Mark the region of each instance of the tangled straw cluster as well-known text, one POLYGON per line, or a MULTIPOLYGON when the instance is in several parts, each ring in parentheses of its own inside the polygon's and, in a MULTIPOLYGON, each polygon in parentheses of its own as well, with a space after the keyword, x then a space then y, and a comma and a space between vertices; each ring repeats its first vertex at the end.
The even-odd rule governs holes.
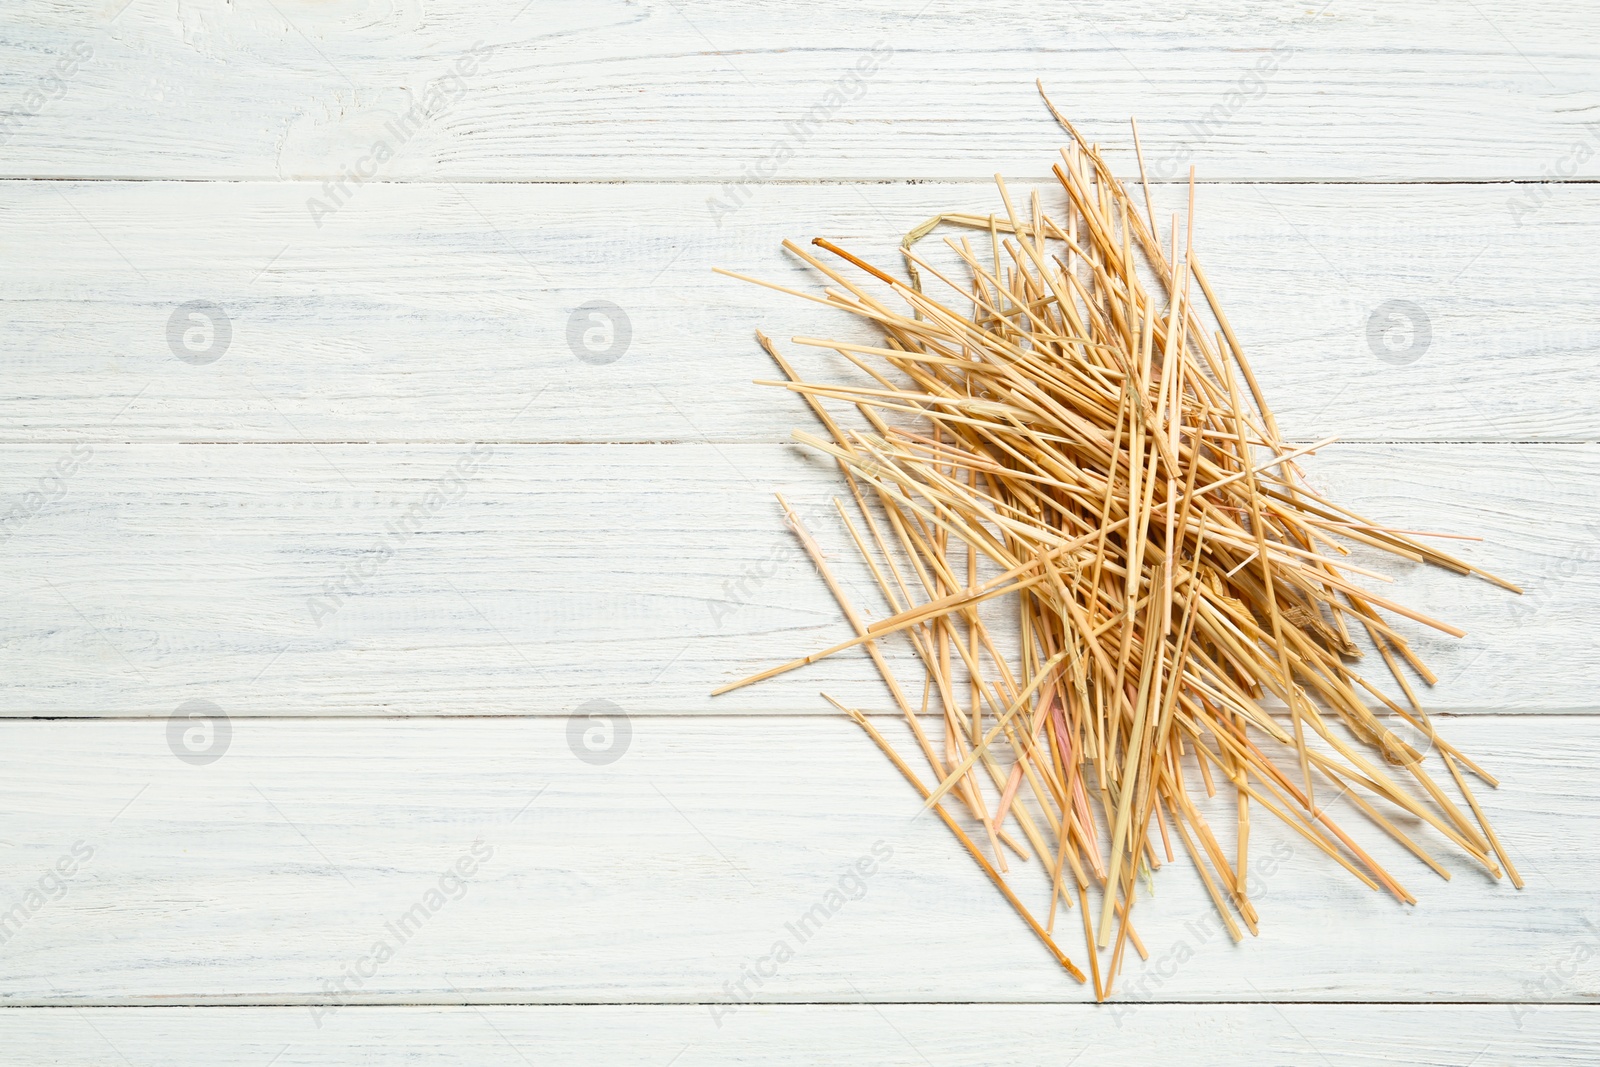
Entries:
POLYGON ((861 317, 883 333, 881 346, 795 338, 837 352, 867 376, 853 383, 804 381, 766 337, 759 338, 787 379, 821 420, 826 437, 796 430, 796 439, 837 459, 861 521, 835 505, 891 613, 870 625, 842 590, 819 547, 786 502, 788 521, 833 593, 857 637, 725 687, 733 690, 859 645, 871 656, 933 773, 929 787, 859 710, 845 708, 925 797, 1066 970, 1086 980, 1055 941, 1057 905, 1079 906, 1096 997, 1108 996, 1129 942, 1145 954, 1130 919, 1138 875, 1186 851, 1233 939, 1258 929, 1246 879, 1252 810, 1265 810, 1370 887, 1414 903, 1414 897, 1329 816, 1329 803, 1369 819, 1444 878, 1449 872, 1396 821, 1427 826, 1493 874, 1522 884, 1462 773, 1495 780, 1436 733, 1406 673, 1435 681, 1385 612, 1459 636, 1462 632, 1365 589, 1352 576, 1387 579, 1347 562, 1347 541, 1514 587, 1404 532, 1381 526, 1311 491, 1293 461, 1327 443, 1287 446, 1193 249, 1194 183, 1191 171, 1185 224, 1175 214, 1164 246, 1145 182, 1143 213, 1096 149, 1056 114, 1073 139, 1054 168, 1066 209, 1050 216, 1035 191, 1025 217, 997 177, 1004 215, 942 214, 907 235, 903 248, 909 284, 818 238, 837 266, 787 241, 785 247, 832 283, 822 296, 781 289, 861 317), (1008 884, 1007 851, 1027 860, 1032 845, 1053 884, 1047 917, 1040 923, 1008 884), (1232 857, 1190 795, 1195 788, 1236 794, 1232 857), (968 276, 956 281, 912 248, 941 224, 980 233, 946 241, 968 276), (923 666, 922 699, 914 702, 880 650, 889 639, 910 641, 923 666), (1355 671, 1359 633, 1376 649, 1410 704, 1402 707, 1355 671), (923 292, 922 276, 935 276, 957 294, 962 311, 923 292), (1427 772, 1435 753, 1471 815, 1427 772), (992 626, 1000 598, 1016 604, 1017 629, 992 626), (853 406, 866 423, 846 429, 825 402, 853 406), (946 799, 971 815, 982 847, 945 808, 946 799), (1373 712, 1409 725, 1403 738, 1373 712))

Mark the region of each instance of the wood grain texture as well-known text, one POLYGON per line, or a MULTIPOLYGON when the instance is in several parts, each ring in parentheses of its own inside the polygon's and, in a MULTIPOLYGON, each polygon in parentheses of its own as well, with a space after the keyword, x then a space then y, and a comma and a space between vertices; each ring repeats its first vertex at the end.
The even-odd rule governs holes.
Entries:
MULTIPOLYGON (((776 372, 751 335, 874 338, 834 311, 710 273, 717 266, 816 292, 818 278, 780 250, 781 240, 826 236, 893 266, 900 236, 935 212, 998 209, 993 187, 954 185, 767 186, 719 227, 705 209, 711 186, 368 186, 318 227, 305 209, 320 187, 296 183, 0 183, 0 233, 17 247, 49 247, 49 254, 0 262, 0 311, 8 344, 0 390, 0 441, 784 440, 803 417, 795 400, 751 384, 776 372), (631 342, 617 361, 599 366, 577 358, 568 334, 578 307, 609 300, 626 314, 631 342), (201 366, 176 358, 168 324, 189 328, 180 306, 200 299, 220 306, 232 333, 219 359, 201 366)), ((1600 308, 1582 296, 1600 286, 1600 186, 1560 185, 1518 229, 1505 214, 1511 186, 1209 186, 1199 191, 1197 245, 1287 433, 1300 440, 1594 440, 1600 437, 1600 308)), ((849 370, 836 355, 787 345, 806 373, 834 378, 849 370)), ((1168 209, 1180 204, 1170 188, 1157 198, 1168 209)))
MULTIPOLYGON (((604 766, 577 759, 565 719, 232 721, 230 742, 205 766, 174 758, 166 723, 41 721, 0 723, 0 795, 12 846, 0 852, 8 909, 38 886, 44 899, 8 927, 0 997, 13 1004, 314 1003, 340 1009, 355 1003, 714 1002, 1083 1001, 1093 996, 1059 969, 936 819, 913 819, 918 798, 855 724, 841 719, 633 718, 626 742, 615 731, 604 766), (745 967, 768 972, 736 995, 745 967), (77 848, 72 872, 44 881, 77 848), (763 962, 783 940, 793 956, 763 962)), ((1130 960, 1121 988, 1124 1016, 1148 1001, 1475 1001, 1591 1003, 1600 995, 1600 935, 1592 889, 1600 867, 1585 830, 1600 794, 1600 718, 1575 715, 1536 722, 1492 717, 1448 721, 1451 740, 1491 763, 1504 785, 1479 794, 1530 885, 1522 893, 1469 868, 1426 830, 1418 835, 1456 875, 1447 885, 1358 816, 1337 815, 1420 900, 1412 909, 1369 890, 1285 829, 1253 819, 1251 854, 1263 935, 1231 946, 1188 863, 1163 868, 1136 913, 1151 961, 1130 960)), ((1048 900, 1036 861, 1015 873, 1019 893, 1036 909, 1048 900)), ((913 745, 901 722, 882 720, 896 745, 913 745)), ((1061 943, 1080 958, 1075 932, 1061 943)))
POLYGON ((164 1008, 12 1009, 0 1011, 0 1038, 18 1066, 131 1062, 144 1067, 204 1063, 218 1067, 341 1067, 359 1058, 442 1067, 552 1063, 597 1063, 661 1067, 676 1053, 684 1065, 791 1065, 799 1061, 947 1067, 983 1067, 988 1064, 1117 1067, 1128 1062, 1173 1062, 1177 1050, 1194 1067, 1313 1063, 1336 1067, 1461 1067, 1523 1063, 1588 1067, 1600 1038, 1600 1015, 1591 1010, 1554 1004, 1522 1017, 1511 1007, 1424 1005, 1290 1005, 1152 1005, 1119 1020, 1112 1009, 1081 1005, 963 1005, 750 1006, 718 1029, 701 1006, 514 1006, 347 1009, 316 1030, 304 1008, 164 1008))
MULTIPOLYGON (((881 708, 889 699, 864 653, 849 653, 709 702, 711 688, 850 637, 836 604, 784 525, 773 492, 789 495, 832 553, 855 603, 881 617, 886 608, 829 505, 847 491, 831 461, 785 445, 568 446, 99 445, 7 446, 0 495, 10 505, 0 586, 8 604, 0 647, 0 711, 8 715, 166 716, 185 699, 210 699, 234 714, 305 716, 347 714, 565 714, 589 699, 610 698, 634 713, 829 712, 817 690, 881 708)), ((1461 640, 1396 620, 1441 679, 1425 698, 1439 711, 1594 711, 1600 666, 1592 652, 1600 593, 1600 523, 1591 489, 1600 475, 1600 450, 1593 446, 1334 445, 1307 462, 1312 484, 1325 495, 1400 527, 1484 536, 1445 547, 1527 586, 1524 597, 1445 571, 1356 554, 1397 578, 1382 594, 1469 631, 1461 640)), ((915 678, 910 644, 892 640, 884 647, 915 678)), ((1375 681, 1386 675, 1375 655, 1363 666, 1375 681)))
POLYGON ((765 0, 700 3, 546 0, 527 6, 286 0, 174 5, 158 0, 103 5, 84 1, 24 7, 11 15, 0 56, 0 100, 16 101, 2 173, 17 176, 269 179, 338 176, 387 138, 397 153, 380 170, 393 180, 739 180, 747 172, 778 178, 986 177, 996 169, 1043 176, 1056 137, 1032 87, 1039 76, 1097 140, 1123 141, 1128 115, 1143 118, 1148 149, 1169 178, 1195 163, 1207 179, 1365 180, 1546 178, 1594 171, 1560 169, 1576 144, 1592 141, 1599 44, 1589 8, 1576 0, 1549 0, 1505 13, 1477 5, 1353 2, 1325 5, 1075 3, 1070 5, 840 2, 798 8, 765 0), (419 103, 428 112, 419 131, 401 136, 388 129, 419 103), (857 64, 875 46, 893 51, 858 82, 857 64), (51 78, 76 45, 91 53, 58 82, 51 78))
MULTIPOLYGON (((907 1063, 1585 1065, 1600 1059, 1598 861, 1587 843, 1600 799, 1600 562, 1597 266, 1600 200, 1600 31, 1586 3, 1206 3, 575 0, 486 5, 453 0, 55 0, 0 13, 0 391, 0 1059, 9 1064, 907 1063), (1530 884, 1520 895, 1451 859, 1448 886, 1393 849, 1374 850, 1421 899, 1411 910, 1381 899, 1269 826, 1255 829, 1262 938, 1229 946, 1186 864, 1162 872, 1138 919, 1153 958, 1129 964, 1118 1005, 1095 1007, 1062 975, 869 743, 815 694, 885 706, 865 657, 847 657, 711 702, 710 686, 845 636, 838 610, 778 519, 772 489, 795 498, 860 602, 878 604, 825 511, 837 474, 782 442, 807 420, 793 399, 747 384, 772 372, 750 335, 856 335, 820 309, 709 274, 714 265, 808 286, 777 244, 823 234, 887 264, 902 233, 939 210, 992 210, 991 176, 1042 177, 1062 140, 1033 91, 1035 77, 1131 177, 1127 117, 1137 115, 1162 211, 1179 207, 1188 166, 1200 172, 1198 247, 1291 438, 1345 437, 1306 464, 1320 489, 1396 524, 1486 535, 1458 552, 1526 585, 1526 598, 1438 572, 1388 565, 1394 597, 1468 629, 1460 642, 1400 623, 1442 678, 1428 695, 1448 736, 1504 778, 1483 800, 1530 884), (734 1013, 728 990, 879 841, 893 856, 734 1013), (598 300, 623 309, 632 339, 614 364, 580 361, 568 336, 575 309, 598 300), (230 339, 215 363, 177 359, 195 300, 220 308, 230 339), (375 939, 421 903, 428 918, 368 974, 375 939), (469 884, 442 878, 482 840, 469 884), (211 724, 174 715, 189 700, 211 724)), ((788 346, 807 374, 840 375, 836 357, 788 346)))

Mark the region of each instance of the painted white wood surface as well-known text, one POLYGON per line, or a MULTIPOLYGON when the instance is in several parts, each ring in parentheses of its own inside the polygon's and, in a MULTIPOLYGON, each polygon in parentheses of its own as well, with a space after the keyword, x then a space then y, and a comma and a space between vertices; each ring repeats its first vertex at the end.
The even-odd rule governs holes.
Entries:
POLYGON ((1600 1035, 1596 1011, 1550 1004, 1524 1016, 1507 1007, 1428 1005, 1359 1006, 1286 1003, 1195 1007, 1156 1003, 1119 1018, 1111 1007, 972 1004, 949 1005, 750 1006, 718 1030, 699 1006, 516 1006, 346 1009, 318 1031, 308 1025, 305 1008, 158 1008, 16 1009, 0 1012, 0 1035, 11 1063, 21 1066, 129 1062, 147 1067, 204 1063, 218 1067, 341 1067, 352 1062, 399 1061, 437 1067, 590 1062, 640 1067, 669 1064, 773 1065, 814 1062, 951 1067, 978 1067, 998 1063, 1045 1067, 1120 1067, 1128 1063, 1189 1063, 1199 1067, 1318 1064, 1330 1067, 1460 1067, 1533 1063, 1562 1067, 1588 1067, 1600 1035))
MULTIPOLYGON (((851 636, 831 596, 783 523, 773 492, 788 495, 832 552, 854 602, 880 616, 887 610, 829 503, 846 492, 831 461, 793 445, 58 445, 6 446, 0 492, 15 514, 0 550, 0 591, 9 607, 0 625, 0 714, 164 717, 186 699, 211 699, 231 714, 564 714, 589 699, 610 698, 634 713, 830 712, 818 688, 873 706, 890 706, 865 653, 852 652, 712 701, 712 688, 851 636)), ((1527 588, 1520 597, 1476 579, 1362 552, 1351 558, 1395 576, 1390 585, 1354 576, 1383 595, 1468 631, 1460 640, 1399 617, 1394 620, 1440 677, 1426 698, 1439 711, 1596 711, 1600 577, 1599 449, 1592 445, 1432 445, 1331 445, 1305 465, 1320 492, 1395 526, 1485 537, 1441 545, 1527 588)), ((916 678, 909 641, 884 646, 916 678)), ((1364 666, 1375 682, 1388 676, 1375 655, 1364 666)))
POLYGON ((1593 177, 1592 159, 1561 172, 1577 143, 1593 143, 1600 33, 1583 0, 1551 0, 1514 7, 1345 0, 1329 4, 1072 4, 911 2, 827 3, 550 0, 503 4, 282 0, 172 4, 169 0, 81 1, 16 7, 0 55, 0 99, 23 102, 44 83, 55 96, 17 124, 3 157, 5 175, 264 179, 338 176, 387 138, 398 153, 379 169, 385 178, 435 180, 736 180, 772 161, 769 178, 985 177, 997 169, 1043 176, 1056 143, 1032 89, 1040 76, 1092 137, 1122 141, 1128 115, 1142 118, 1152 158, 1181 174, 1192 159, 1206 177, 1332 180, 1593 177), (401 137, 387 128, 419 102, 432 108, 420 132, 401 137), (50 72, 80 43, 91 51, 57 91, 50 72), (893 50, 862 82, 849 80, 874 46, 893 50), (791 132, 821 105, 814 131, 791 132))
MULTIPOLYGON (((0 234, 12 247, 42 250, 0 262, 9 363, 0 382, 0 441, 784 440, 801 418, 798 402, 750 384, 775 372, 751 337, 758 326, 782 341, 794 335, 870 338, 841 314, 711 273, 718 266, 816 292, 818 277, 781 251, 781 240, 826 236, 892 267, 901 235, 941 210, 1000 210, 993 185, 767 185, 719 227, 704 207, 716 188, 699 185, 378 185, 364 188, 318 228, 305 206, 321 189, 307 184, 0 182, 0 234), (567 340, 573 310, 591 300, 609 300, 627 313, 632 342, 618 361, 600 366, 578 360, 567 340), (229 316, 232 340, 218 360, 199 367, 173 357, 167 325, 180 304, 211 300, 229 316)), ((1600 308, 1586 296, 1600 289, 1600 186, 1571 184, 1552 188, 1519 229, 1506 212, 1510 185, 1208 185, 1198 192, 1197 245, 1287 433, 1300 440, 1593 440, 1600 436, 1600 308), (1407 301, 1426 319, 1427 338, 1381 334, 1390 301, 1407 301)), ((799 367, 838 376, 843 360, 789 344, 799 367)), ((1181 193, 1168 186, 1156 198, 1165 211, 1180 207, 1181 193)))
MULTIPOLYGON (((164 721, 9 722, 0 764, 0 798, 13 829, 0 858, 8 891, 21 897, 75 848, 90 855, 9 932, 0 992, 9 1004, 263 1003, 354 1002, 716 1002, 783 939, 794 954, 746 993, 760 1002, 1087 1001, 1093 995, 1064 974, 935 819, 914 819, 919 799, 857 727, 843 718, 633 718, 625 744, 618 728, 603 766, 576 757, 566 719, 234 721, 216 760, 201 766, 175 758, 164 721), (802 930, 801 918, 876 848, 876 864, 832 915, 802 930), (441 877, 476 849, 466 882, 441 877), (410 927, 400 923, 415 904, 427 907, 410 927)), ((1412 1001, 1593 1003, 1600 994, 1600 921, 1593 889, 1600 872, 1589 829, 1600 792, 1600 717, 1460 718, 1446 723, 1452 741, 1491 764, 1504 786, 1479 795, 1529 883, 1521 893, 1450 855, 1430 830, 1418 835, 1456 875, 1447 884, 1357 816, 1336 815, 1420 900, 1409 908, 1371 890, 1264 816, 1254 820, 1251 849, 1262 936, 1229 944, 1189 863, 1166 866, 1135 912, 1151 961, 1129 957, 1122 1001, 1412 1001)), ((1036 909, 1049 899, 1037 861, 1014 873, 1018 891, 1036 909)), ((1074 910, 1061 944, 1081 959, 1074 910)), ((914 745, 901 722, 882 722, 897 746, 914 745)))
MULTIPOLYGON (((0 1055, 7 1063, 698 1062, 1588 1064, 1600 1057, 1593 903, 1599 535, 1595 312, 1600 26, 1578 0, 1518 4, 1024 3, 537 0, 529 6, 369 0, 62 0, 1 13, 0 314, 0 905, 12 906, 81 838, 97 849, 66 889, 0 947, 0 1055), (804 419, 796 403, 746 384, 771 372, 750 333, 829 335, 849 327, 806 306, 708 274, 717 265, 796 283, 777 241, 825 234, 889 260, 901 233, 937 210, 990 207, 990 175, 1042 176, 1061 138, 1035 99, 1035 76, 1129 176, 1126 117, 1136 115, 1158 180, 1200 170, 1200 249, 1292 437, 1346 436, 1308 465, 1332 493, 1397 522, 1487 535, 1459 550, 1527 585, 1525 599, 1440 573, 1398 567, 1397 597, 1469 628, 1459 643, 1401 624, 1439 671, 1447 732, 1506 779, 1485 801, 1530 882, 1521 895, 1463 869, 1449 886, 1397 859, 1421 906, 1403 910, 1299 852, 1267 884, 1263 938, 1236 949, 1213 936, 1173 975, 1161 965, 1209 910, 1182 864, 1162 875, 1140 922, 1156 956, 1122 1006, 1095 1008, 1047 962, 981 878, 861 736, 821 711, 816 689, 882 702, 865 659, 842 660, 713 702, 707 687, 842 635, 837 613, 776 517, 770 489, 819 506, 838 488, 828 467, 779 444, 804 419), (766 990, 718 1029, 709 1008, 742 967, 878 838, 896 841, 894 862, 766 990), (481 831, 497 856, 363 992, 316 1028, 310 1006, 392 909, 408 908, 481 831), (306 605, 462 459, 477 441, 494 454, 319 628, 306 605), (228 754, 202 767, 172 756, 165 717, 185 699, 213 700, 232 716, 228 754), (579 362, 564 339, 573 308, 600 298, 627 310, 635 339, 614 365, 579 362), (623 759, 591 767, 570 754, 566 716, 597 697, 620 704, 634 733, 623 759), (224 358, 200 367, 172 358, 168 317, 194 299, 218 303, 234 331, 224 358), (1375 312, 1398 299, 1426 315, 1431 341, 1414 362, 1383 361, 1368 333, 1375 312), (387 138, 395 152, 359 184, 325 190, 387 138), (429 112, 403 139, 387 127, 421 101, 429 112)), ((790 348, 801 366, 838 371, 828 357, 790 348)))

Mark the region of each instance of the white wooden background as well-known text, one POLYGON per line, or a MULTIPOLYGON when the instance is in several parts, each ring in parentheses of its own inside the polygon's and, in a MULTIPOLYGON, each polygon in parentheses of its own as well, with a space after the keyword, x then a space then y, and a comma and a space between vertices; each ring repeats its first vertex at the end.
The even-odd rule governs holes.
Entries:
POLYGON ((20 916, 0 931, 0 1060, 7 1064, 788 1064, 1588 1064, 1600 1059, 1600 855, 1600 630, 1600 20, 1582 0, 1281 3, 625 0, 18 0, 0 14, 0 715, 0 906, 20 916), (1034 77, 1131 174, 1126 118, 1136 115, 1158 177, 1200 168, 1199 247, 1291 438, 1343 437, 1307 465, 1329 492, 1401 525, 1483 533, 1461 551, 1526 586, 1523 599, 1440 573, 1392 565, 1393 595, 1469 630, 1460 642, 1413 628, 1442 681, 1428 696, 1452 737, 1503 777, 1484 801, 1529 883, 1521 894, 1458 865, 1448 886, 1382 847, 1420 904, 1381 900, 1268 826, 1251 849, 1283 859, 1262 881, 1263 936, 1227 945, 1185 864, 1162 871, 1140 926, 1152 960, 1130 963, 1118 1004, 1098 1007, 1051 962, 873 748, 815 692, 882 706, 869 663, 851 656, 712 702, 713 685, 838 638, 844 624, 778 519, 773 489, 820 509, 837 487, 832 469, 785 443, 799 405, 748 383, 771 372, 751 337, 848 331, 813 308, 710 274, 713 265, 800 284, 778 241, 825 235, 888 260, 901 233, 939 209, 988 210, 990 175, 1039 179, 1061 139, 1035 98, 1034 77), (749 1004, 714 1018, 726 986, 878 842, 893 856, 749 1004), (482 860, 413 938, 337 998, 326 990, 474 847, 482 860), (581 362, 567 344, 568 316, 592 299, 624 308, 633 339, 613 364, 581 362), (218 305, 232 335, 214 363, 175 359, 167 321, 191 300, 218 305), (209 701, 228 721, 209 764, 177 758, 168 721, 188 701, 209 701), (440 83, 449 92, 368 182, 334 189, 397 118, 440 83), (601 699, 628 717, 609 764, 577 758, 570 718, 601 699), (1369 322, 1391 300, 1418 308, 1429 337, 1398 362, 1369 338, 1369 322), (417 507, 421 526, 372 567, 385 526, 417 507), (807 134, 791 128, 837 85, 851 97, 807 134), (330 614, 311 605, 352 566, 369 569, 330 614), (751 181, 781 143, 793 156, 751 181))

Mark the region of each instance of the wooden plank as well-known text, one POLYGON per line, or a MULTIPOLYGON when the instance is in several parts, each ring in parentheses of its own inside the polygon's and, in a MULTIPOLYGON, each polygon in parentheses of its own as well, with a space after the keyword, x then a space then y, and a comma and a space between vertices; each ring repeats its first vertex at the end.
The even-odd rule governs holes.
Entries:
MULTIPOLYGON (((17 182, 0 184, 0 224, 12 244, 49 246, 50 254, 0 262, 0 315, 8 340, 0 382, 0 441, 783 440, 804 417, 797 401, 749 383, 775 374, 752 333, 876 339, 834 311, 710 273, 715 266, 812 289, 818 279, 781 252, 780 241, 824 235, 893 265, 900 235, 941 210, 995 210, 993 188, 964 185, 769 186, 720 226, 707 215, 708 185, 371 185, 318 228, 305 207, 321 187, 295 184, 17 182), (616 304, 627 318, 613 330, 579 309, 595 300, 616 304), (226 338, 188 304, 215 303, 226 320, 226 338), (585 331, 600 354, 622 345, 615 362, 589 362, 585 331)), ((1599 307, 1575 296, 1599 285, 1600 186, 1558 185, 1518 229, 1504 207, 1515 186, 1207 186, 1198 196, 1198 246, 1288 434, 1300 440, 1593 440, 1600 436, 1599 307)), ((839 357, 789 345, 806 374, 842 374, 839 357)), ((1176 193, 1163 190, 1161 205, 1180 207, 1176 193)))
POLYGON ((1032 1006, 983 1004, 982 1005, 750 1006, 719 1029, 708 1019, 705 1007, 687 1005, 420 1007, 350 1007, 317 1031, 302 1008, 171 1008, 11 1009, 0 1013, 0 1036, 17 1063, 102 1062, 112 1054, 149 1067, 202 1064, 218 1067, 323 1067, 384 1053, 427 1067, 540 1062, 660 1065, 679 1052, 681 1062, 710 1065, 789 1065, 802 1048, 808 1061, 968 1065, 976 1063, 1059 1065, 1077 1055, 1081 1067, 1110 1067, 1133 1060, 1187 1067, 1231 1067, 1239 1063, 1315 1063, 1338 1067, 1388 1067, 1397 1062, 1439 1064, 1534 1062, 1560 1067, 1587 1067, 1600 1037, 1600 1014, 1591 1008, 1545 1005, 1518 1027, 1520 1006, 1489 1009, 1474 1005, 1150 1005, 1131 1018, 1083 1005, 1032 1006))
MULTIPOLYGON (((6 715, 166 716, 187 699, 213 700, 234 715, 565 714, 591 698, 608 697, 635 713, 829 712, 817 690, 884 708, 888 698, 864 653, 851 652, 708 703, 711 688, 850 637, 838 608, 784 525, 772 492, 788 494, 833 555, 855 603, 879 618, 887 610, 828 503, 846 490, 831 463, 787 445, 592 446, 99 445, 8 446, 0 481, 5 513, 0 709, 6 715)), ((1338 446, 1309 460, 1312 481, 1325 495, 1404 528, 1479 535, 1485 542, 1445 542, 1446 548, 1527 586, 1525 597, 1437 569, 1355 555, 1399 579, 1383 595, 1467 630, 1465 640, 1394 620, 1441 678, 1426 699, 1442 711, 1593 711, 1600 667, 1591 651, 1600 597, 1600 520, 1592 493, 1600 463, 1596 446, 1338 446)), ((909 681, 918 676, 908 642, 884 646, 909 681)), ((1374 656, 1363 667, 1376 681, 1386 674, 1374 656)), ((996 603, 997 626, 1014 617, 996 603)))
MULTIPOLYGON (((447 0, 377 9, 286 0, 176 5, 77 0, 0 14, 0 180, 0 229, 25 255, 0 264, 0 591, 9 606, 0 630, 0 1038, 7 1062, 346 1063, 378 1047, 417 1062, 795 1062, 1064 1062, 1590 1063, 1600 1045, 1596 859, 1582 847, 1596 807, 1600 598, 1594 283, 1600 39, 1586 5, 1548 0, 1516 12, 1368 0, 1290 9, 1000 1, 982 6, 546 0, 521 12, 447 0), (1393 849, 1374 850, 1423 901, 1408 910, 1364 892, 1306 847, 1257 823, 1262 940, 1229 947, 1187 869, 1164 870, 1139 916, 1153 958, 1131 962, 1118 1004, 1096 1009, 1050 962, 884 762, 815 692, 880 709, 885 696, 858 655, 713 702, 709 686, 844 636, 837 610, 777 519, 769 493, 780 487, 814 520, 853 594, 877 606, 825 511, 836 475, 779 443, 805 419, 791 400, 746 384, 771 373, 749 336, 839 333, 817 309, 710 276, 716 265, 801 284, 776 243, 821 233, 889 260, 900 234, 937 210, 990 206, 989 174, 1041 175, 1060 139, 1031 88, 1036 75, 1129 174, 1125 116, 1138 115, 1163 203, 1191 162, 1202 176, 1201 248, 1292 438, 1346 437, 1308 464, 1320 489, 1400 525, 1486 533, 1460 552, 1527 585, 1525 599, 1441 573, 1388 565, 1396 598, 1469 628, 1460 643, 1400 623, 1443 678, 1429 695, 1447 734, 1506 780, 1482 796, 1531 884, 1519 895, 1454 861, 1448 887, 1393 849), (629 315, 615 363, 580 358, 594 300, 629 315), (876 852, 863 892, 802 939, 791 926, 876 852), (748 976, 792 937, 799 953, 761 981, 748 976)), ((838 374, 837 360, 798 350, 807 372, 838 374)))
MULTIPOLYGON (((0 723, 0 798, 10 846, 0 852, 8 921, 0 995, 8 1004, 322 1004, 336 1020, 353 1003, 674 1003, 936 1001, 1082 1002, 1091 995, 1059 969, 936 819, 912 819, 919 799, 854 724, 834 717, 634 719, 604 765, 576 757, 571 724, 561 719, 232 721, 229 741, 208 764, 175 758, 165 723, 36 721, 0 723)), ((1593 890, 1600 860, 1585 842, 1600 785, 1600 717, 1466 718, 1446 724, 1453 741, 1489 762, 1505 784, 1479 794, 1530 885, 1522 893, 1471 870, 1428 831, 1418 835, 1457 876, 1447 885, 1336 800, 1330 808, 1420 900, 1412 909, 1371 891, 1264 816, 1253 820, 1251 854, 1263 935, 1231 946, 1187 863, 1165 867, 1137 908, 1150 962, 1130 958, 1122 983, 1125 1017, 1151 1001, 1408 1001, 1592 1003, 1600 993, 1593 890)), ((1049 890, 1034 861, 1013 876, 1028 905, 1041 908, 1049 890)), ((902 723, 884 719, 895 744, 912 745, 902 723)))
POLYGON ((545 2, 519 13, 456 1, 387 14, 293 0, 177 8, 144 0, 104 6, 83 3, 22 7, 8 12, 0 55, 0 100, 9 101, 5 176, 238 178, 333 177, 364 164, 381 141, 394 155, 369 167, 387 180, 669 179, 984 177, 997 169, 1043 176, 1055 135, 1032 87, 1041 76, 1093 137, 1122 142, 1128 115, 1141 116, 1153 159, 1171 177, 1195 163, 1208 178, 1359 180, 1543 178, 1595 172, 1573 149, 1595 141, 1591 111, 1598 43, 1585 4, 1572 0, 1520 5, 1514 17, 1473 6, 1362 2, 1266 11, 1229 4, 1176 12, 1157 4, 1074 3, 1044 10, 1020 0, 986 5, 978 18, 966 6, 832 3, 793 9, 752 0, 635 6, 617 0, 545 2))

